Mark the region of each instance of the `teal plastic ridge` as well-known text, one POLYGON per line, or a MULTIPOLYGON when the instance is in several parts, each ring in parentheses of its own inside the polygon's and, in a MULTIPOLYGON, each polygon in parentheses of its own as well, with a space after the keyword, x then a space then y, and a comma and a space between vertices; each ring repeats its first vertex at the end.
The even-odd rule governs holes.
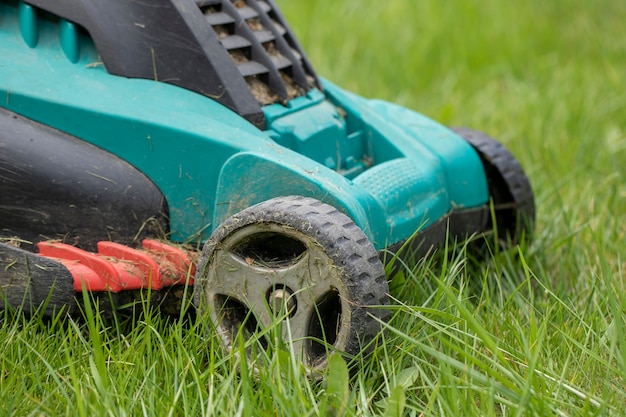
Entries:
POLYGON ((79 59, 80 55, 80 46, 78 32, 76 25, 66 20, 62 19, 60 21, 60 34, 61 46, 65 54, 69 61, 73 63, 77 63, 79 59))
POLYGON ((31 6, 23 2, 19 2, 19 13, 20 31, 23 39, 30 48, 34 48, 37 46, 39 38, 39 32, 37 22, 36 10, 31 6))

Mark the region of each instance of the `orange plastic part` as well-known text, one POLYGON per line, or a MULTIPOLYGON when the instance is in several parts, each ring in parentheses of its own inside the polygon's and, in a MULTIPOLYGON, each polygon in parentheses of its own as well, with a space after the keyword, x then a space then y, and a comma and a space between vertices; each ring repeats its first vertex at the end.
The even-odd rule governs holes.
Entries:
POLYGON ((157 240, 149 239, 145 239, 142 243, 143 248, 160 264, 161 278, 164 286, 169 286, 188 283, 189 285, 193 285, 193 277, 195 274, 195 266, 188 253, 182 249, 157 240))
POLYGON ((97 243, 98 254, 102 256, 106 256, 108 261, 115 267, 118 272, 122 289, 127 290, 146 288, 157 290, 162 288, 159 266, 155 260, 146 253, 118 243, 103 241, 97 243))
POLYGON ((55 259, 63 264, 72 274, 74 278, 74 289, 79 292, 84 290, 93 292, 102 291, 118 292, 125 290, 134 290, 146 288, 158 290, 164 287, 188 283, 193 284, 192 276, 195 272, 195 267, 191 258, 186 251, 166 243, 146 238, 143 242, 144 250, 138 250, 118 243, 101 241, 97 243, 98 253, 93 253, 59 242, 38 242, 39 255, 55 259))
POLYGON ((83 287, 89 291, 98 291, 109 290, 117 293, 121 288, 117 271, 111 263, 97 255, 60 242, 41 242, 37 244, 40 255, 57 259, 67 267, 74 277, 74 288, 78 291, 82 291, 83 287))

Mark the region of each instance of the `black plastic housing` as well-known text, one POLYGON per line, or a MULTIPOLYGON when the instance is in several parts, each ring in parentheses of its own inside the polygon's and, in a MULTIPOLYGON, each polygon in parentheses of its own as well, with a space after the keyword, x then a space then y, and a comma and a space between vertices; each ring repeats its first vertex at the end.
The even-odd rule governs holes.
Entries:
POLYGON ((167 208, 165 198, 154 183, 138 170, 116 156, 85 142, 0 108, 0 236, 7 238, 20 238, 22 248, 34 251, 34 244, 42 240, 57 239, 95 252, 97 241, 108 240, 129 244, 145 236, 165 236, 168 231, 167 208))
POLYGON ((314 87, 321 87, 313 70, 298 42, 272 0, 153 0, 145 1, 113 0, 26 0, 31 5, 76 24, 85 29, 92 38, 108 72, 124 77, 152 79, 177 85, 209 97, 228 107, 261 129, 265 129, 265 119, 261 106, 275 102, 284 103, 314 87))

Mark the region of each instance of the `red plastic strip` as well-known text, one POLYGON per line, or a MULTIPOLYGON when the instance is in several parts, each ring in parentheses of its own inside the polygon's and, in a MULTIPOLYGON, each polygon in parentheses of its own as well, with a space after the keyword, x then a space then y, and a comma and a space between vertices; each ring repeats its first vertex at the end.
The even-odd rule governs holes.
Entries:
MULTIPOLYGON (((119 279, 119 273, 111 263, 95 254, 83 250, 70 245, 57 242, 41 242, 37 244, 40 255, 55 258, 62 260, 75 261, 82 265, 87 267, 100 277, 100 281, 105 282, 105 289, 114 292, 118 292, 123 289, 119 279)), ((84 275, 81 278, 79 268, 76 271, 76 275, 73 273, 75 280, 74 287, 82 289, 82 282, 84 275)), ((96 285, 95 279, 93 280, 94 288, 100 288, 100 285, 96 285)), ((89 284, 87 288, 92 288, 89 284)))
POLYGON ((70 272, 74 279, 73 285, 76 292, 88 291, 91 292, 97 292, 106 291, 108 288, 106 280, 102 279, 94 270, 82 264, 77 261, 64 259, 54 259, 63 264, 70 272))
POLYGON ((193 277, 195 274, 195 267, 189 255, 185 250, 158 240, 149 239, 145 239, 142 243, 143 248, 146 249, 159 265, 162 283, 163 286, 169 286, 188 283, 189 285, 193 285, 193 277))
POLYGON ((162 288, 161 275, 157 262, 148 253, 134 249, 118 243, 102 241, 97 243, 98 254, 108 257, 108 261, 115 267, 119 274, 120 278, 120 283, 124 290, 132 290, 146 288, 150 288, 154 290, 158 290, 162 288))

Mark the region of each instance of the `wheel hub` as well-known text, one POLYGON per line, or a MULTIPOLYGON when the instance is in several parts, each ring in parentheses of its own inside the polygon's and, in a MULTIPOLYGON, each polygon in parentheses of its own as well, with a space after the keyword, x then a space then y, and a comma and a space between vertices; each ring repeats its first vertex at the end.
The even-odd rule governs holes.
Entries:
POLYGON ((273 290, 269 295, 268 299, 268 303, 272 311, 276 316, 281 315, 286 315, 286 317, 292 317, 296 312, 297 303, 292 291, 288 287, 273 290))
MULTIPOLYGON (((247 209, 228 219, 214 232, 204 248, 197 281, 201 288, 195 293, 198 309, 209 308, 211 319, 226 349, 231 351, 239 344, 235 340, 240 336, 265 348, 279 339, 314 374, 326 367, 329 353, 336 351, 351 355, 357 354, 380 328, 379 320, 386 320, 387 314, 384 309, 368 310, 369 306, 387 303, 386 295, 388 288, 384 270, 377 252, 362 231, 346 216, 333 207, 309 198, 290 196, 273 199, 247 209)), ((255 351, 250 345, 246 350, 251 356, 255 351)))

